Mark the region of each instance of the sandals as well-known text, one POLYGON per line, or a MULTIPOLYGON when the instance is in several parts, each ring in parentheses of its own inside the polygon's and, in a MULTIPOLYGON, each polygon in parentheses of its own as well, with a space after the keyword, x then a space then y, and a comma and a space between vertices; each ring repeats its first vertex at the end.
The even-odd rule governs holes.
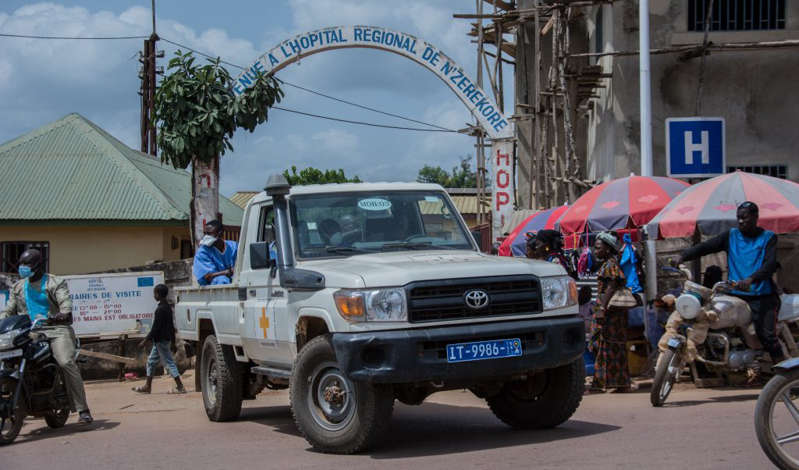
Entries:
POLYGON ((187 392, 187 391, 184 387, 184 389, 173 388, 167 393, 170 394, 179 394, 177 395, 186 394, 187 392))
POLYGON ((133 387, 132 390, 133 391, 137 393, 145 394, 149 394, 151 393, 151 389, 147 387, 143 386, 138 386, 140 387, 133 387))

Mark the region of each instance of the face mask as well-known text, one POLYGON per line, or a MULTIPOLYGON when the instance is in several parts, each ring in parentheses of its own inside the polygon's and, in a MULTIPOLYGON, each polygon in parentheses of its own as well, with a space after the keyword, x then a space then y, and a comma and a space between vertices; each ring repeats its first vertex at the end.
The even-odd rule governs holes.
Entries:
POLYGON ((24 265, 20 265, 18 269, 18 272, 21 278, 28 278, 32 276, 33 275, 33 271, 30 266, 24 265))
POLYGON ((212 246, 217 241, 217 237, 215 237, 211 235, 206 235, 200 240, 200 245, 208 247, 212 246))

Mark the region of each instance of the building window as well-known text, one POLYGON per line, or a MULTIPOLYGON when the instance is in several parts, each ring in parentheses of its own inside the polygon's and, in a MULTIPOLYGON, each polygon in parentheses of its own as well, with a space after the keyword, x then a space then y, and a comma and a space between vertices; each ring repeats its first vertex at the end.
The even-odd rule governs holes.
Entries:
MULTIPOLYGON (((596 14, 595 20, 594 43, 594 53, 600 53, 604 52, 604 37, 603 33, 604 25, 603 12, 604 8, 603 5, 599 5, 596 14)), ((597 58, 597 62, 600 60, 597 58)))
POLYGON ((15 273, 18 271, 19 257, 26 250, 34 248, 40 251, 42 255, 45 268, 45 271, 49 271, 49 242, 0 242, 0 256, 3 256, 0 260, 0 272, 11 273, 15 273))
POLYGON ((726 171, 729 173, 737 171, 742 171, 755 174, 766 175, 783 179, 788 179, 787 165, 757 165, 755 166, 729 166, 726 171))
MULTIPOLYGON (((714 0, 710 27, 710 31, 741 31, 764 30, 776 30, 785 29, 786 25, 785 14, 785 6, 786 0, 714 0)), ((704 32, 708 8, 711 0, 688 0, 688 31, 704 32)))

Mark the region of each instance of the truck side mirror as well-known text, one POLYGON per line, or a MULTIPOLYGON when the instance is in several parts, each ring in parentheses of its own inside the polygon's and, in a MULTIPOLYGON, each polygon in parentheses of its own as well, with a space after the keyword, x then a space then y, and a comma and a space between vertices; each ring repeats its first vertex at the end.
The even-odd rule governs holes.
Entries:
POLYGON ((250 244, 249 250, 250 254, 250 266, 252 270, 270 268, 273 262, 269 257, 269 242, 263 241, 265 242, 258 242, 250 244))

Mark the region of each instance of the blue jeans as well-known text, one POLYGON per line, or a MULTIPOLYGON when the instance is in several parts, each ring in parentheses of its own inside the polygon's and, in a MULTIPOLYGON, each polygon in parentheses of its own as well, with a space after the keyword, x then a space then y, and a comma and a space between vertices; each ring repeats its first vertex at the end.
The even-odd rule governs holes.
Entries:
POLYGON ((154 342, 153 346, 147 361, 146 370, 146 375, 151 378, 153 368, 157 367, 159 363, 163 364, 173 378, 176 378, 180 376, 179 371, 173 357, 170 349, 171 343, 170 341, 162 341, 160 342, 154 342))

